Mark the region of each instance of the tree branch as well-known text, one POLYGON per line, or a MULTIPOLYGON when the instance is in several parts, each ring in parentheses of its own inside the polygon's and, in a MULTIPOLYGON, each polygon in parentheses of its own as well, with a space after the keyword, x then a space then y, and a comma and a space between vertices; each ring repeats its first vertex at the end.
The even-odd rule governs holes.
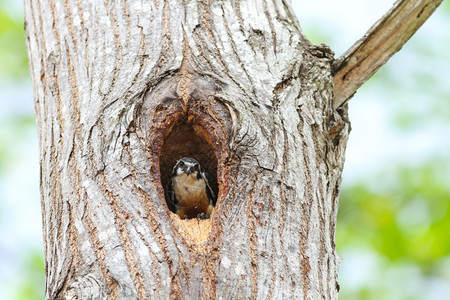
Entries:
POLYGON ((394 5, 391 10, 369 29, 369 31, 339 58, 333 63, 334 99, 334 108, 337 108, 348 100, 362 84, 366 82, 380 67, 386 63, 391 56, 402 48, 402 47, 417 30, 429 17, 441 3, 443 0, 399 0, 394 5))

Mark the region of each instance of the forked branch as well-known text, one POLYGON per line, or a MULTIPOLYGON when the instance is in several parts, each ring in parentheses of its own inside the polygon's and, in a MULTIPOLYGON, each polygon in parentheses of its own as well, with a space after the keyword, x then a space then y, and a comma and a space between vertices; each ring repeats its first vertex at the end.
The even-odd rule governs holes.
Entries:
POLYGON ((334 108, 337 108, 349 99, 363 83, 367 81, 381 66, 385 64, 392 55, 401 49, 408 40, 429 17, 441 3, 443 0, 399 0, 393 6, 390 11, 374 24, 363 37, 359 40, 340 57, 333 63, 334 99, 334 108))

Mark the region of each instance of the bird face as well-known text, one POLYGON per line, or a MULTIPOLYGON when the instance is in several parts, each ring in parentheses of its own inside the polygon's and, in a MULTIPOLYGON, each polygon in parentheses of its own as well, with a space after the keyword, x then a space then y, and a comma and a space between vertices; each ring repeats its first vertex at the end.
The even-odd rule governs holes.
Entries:
POLYGON ((200 172, 201 172, 199 163, 197 160, 190 158, 183 158, 178 161, 173 170, 173 175, 181 176, 183 174, 190 177, 200 177, 200 172))

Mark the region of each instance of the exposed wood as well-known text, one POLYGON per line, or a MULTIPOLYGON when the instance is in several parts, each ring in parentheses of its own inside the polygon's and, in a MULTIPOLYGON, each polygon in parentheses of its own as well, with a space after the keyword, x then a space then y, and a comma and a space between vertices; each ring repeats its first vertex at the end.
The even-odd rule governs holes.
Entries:
POLYGON ((333 80, 334 84, 333 95, 334 109, 340 106, 347 100, 352 97, 358 88, 363 84, 383 65, 387 62, 390 57, 402 48, 402 47, 420 27, 431 15, 443 0, 399 0, 394 5, 391 10, 387 13, 376 23, 371 27, 367 33, 340 57, 333 64, 333 80))

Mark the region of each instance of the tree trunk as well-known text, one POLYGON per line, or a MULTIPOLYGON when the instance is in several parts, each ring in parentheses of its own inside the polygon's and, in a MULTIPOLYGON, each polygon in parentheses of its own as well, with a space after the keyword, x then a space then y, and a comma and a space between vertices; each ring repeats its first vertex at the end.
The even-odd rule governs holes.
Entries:
POLYGON ((337 275, 338 261, 334 240, 339 188, 349 127, 346 104, 333 110, 331 65, 333 61, 330 49, 311 45, 302 35, 289 4, 284 0, 245 1, 99 1, 26 0, 26 28, 40 140, 41 186, 47 286, 46 298, 54 299, 337 299, 337 275), (182 220, 168 209, 163 191, 176 160, 184 156, 195 157, 216 178, 219 186, 218 202, 209 220, 182 220))

